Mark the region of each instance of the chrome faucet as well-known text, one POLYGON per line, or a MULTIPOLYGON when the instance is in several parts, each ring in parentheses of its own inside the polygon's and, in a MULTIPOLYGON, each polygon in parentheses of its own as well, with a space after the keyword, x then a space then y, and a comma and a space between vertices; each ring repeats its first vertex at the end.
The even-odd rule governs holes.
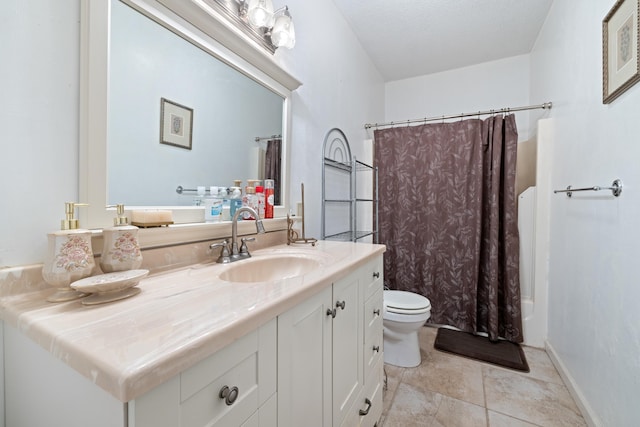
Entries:
POLYGON ((219 263, 228 263, 251 257, 246 242, 252 241, 256 238, 241 238, 241 244, 238 248, 237 235, 237 224, 239 216, 244 212, 248 212, 256 219, 255 222, 257 233, 261 234, 265 233, 264 225, 260 219, 258 214, 252 207, 244 206, 236 210, 232 220, 232 228, 231 249, 229 250, 228 242, 225 240, 224 242, 211 244, 210 247, 212 249, 216 247, 222 247, 221 253, 217 261, 219 263))

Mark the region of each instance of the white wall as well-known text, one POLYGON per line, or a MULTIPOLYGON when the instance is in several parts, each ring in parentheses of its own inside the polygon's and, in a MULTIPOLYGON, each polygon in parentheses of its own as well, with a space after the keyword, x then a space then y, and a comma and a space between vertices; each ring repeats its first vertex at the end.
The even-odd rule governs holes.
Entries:
POLYGON ((58 229, 64 214, 64 202, 77 199, 78 150, 79 40, 79 4, 77 0, 62 0, 54 2, 45 0, 28 1, 11 0, 3 2, 0 12, 0 29, 2 33, 0 47, 0 79, 3 99, 0 103, 0 126, 3 130, 0 141, 0 267, 42 261, 47 242, 45 233, 58 229))
MULTIPOLYGON (((529 105, 529 55, 522 55, 443 72, 387 83, 385 87, 385 122, 431 117, 529 105)), ((529 113, 516 113, 516 119, 520 141, 530 139, 529 113)))
POLYGON ((305 220, 306 236, 320 238, 322 181, 322 145, 327 132, 334 127, 342 129, 349 141, 353 155, 364 160, 366 134, 364 123, 383 119, 384 91, 383 80, 353 34, 349 26, 330 0, 310 2, 306 0, 292 0, 287 2, 292 13, 296 28, 297 42, 295 48, 283 62, 288 65, 292 73, 302 80, 303 84, 293 95, 293 140, 291 178, 291 199, 294 204, 300 200, 300 182, 305 184, 305 220))
MULTIPOLYGON (((2 151, 0 158, 0 237, 0 267, 43 262, 46 245, 46 233, 58 229, 64 212, 64 202, 77 200, 78 194, 79 0, 35 0, 29 1, 7 0, 0 9, 0 26, 2 33, 0 79, 3 83, 3 101, 0 105, 0 119, 4 132, 0 140, 2 151)), ((309 237, 320 237, 321 163, 322 140, 331 127, 341 127, 352 142, 353 152, 363 151, 364 122, 383 119, 384 92, 382 79, 331 0, 316 1, 292 0, 287 2, 296 24, 297 44, 293 50, 277 52, 276 59, 304 83, 293 95, 292 163, 291 174, 292 201, 299 200, 299 183, 305 182, 307 213, 306 231, 309 237)), ((276 1, 275 7, 284 5, 284 1, 276 1)))
POLYGON ((615 1, 609 0, 555 0, 531 56, 531 97, 533 102, 553 100, 554 140, 555 148, 551 179, 553 187, 608 185, 616 178, 621 178, 625 186, 620 198, 615 199, 602 193, 584 193, 569 200, 563 195, 553 195, 551 201, 550 271, 549 278, 549 344, 568 371, 577 389, 585 398, 594 421, 604 426, 623 426, 640 425, 638 402, 640 394, 640 311, 637 307, 640 295, 637 277, 640 201, 637 190, 640 186, 640 129, 637 124, 640 107, 640 85, 636 85, 610 105, 602 105, 601 22, 615 1))

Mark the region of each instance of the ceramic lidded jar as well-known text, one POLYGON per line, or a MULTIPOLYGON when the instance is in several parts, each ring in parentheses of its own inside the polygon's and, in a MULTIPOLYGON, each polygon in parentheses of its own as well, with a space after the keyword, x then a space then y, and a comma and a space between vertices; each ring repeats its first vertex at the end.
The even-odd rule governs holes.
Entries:
POLYGON ((103 248, 100 259, 100 266, 103 272, 106 273, 136 269, 141 266, 143 260, 137 237, 139 228, 128 224, 128 219, 124 215, 124 205, 115 205, 117 208, 117 216, 114 220, 114 226, 103 230, 103 248))

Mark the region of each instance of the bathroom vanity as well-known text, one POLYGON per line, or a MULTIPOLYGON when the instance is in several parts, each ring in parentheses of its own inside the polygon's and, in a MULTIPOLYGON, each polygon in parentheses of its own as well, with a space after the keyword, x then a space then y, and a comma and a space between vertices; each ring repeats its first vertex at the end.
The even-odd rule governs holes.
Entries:
POLYGON ((4 336, 6 427, 33 425, 161 427, 192 426, 374 426, 382 412, 382 259, 383 245, 321 241, 314 247, 280 245, 255 251, 252 258, 226 265, 212 263, 200 264, 150 276, 138 283, 142 292, 133 298, 97 306, 84 306, 78 301, 56 304, 44 302, 51 289, 4 297, 0 304, 4 336), (255 279, 256 266, 267 280, 255 279))

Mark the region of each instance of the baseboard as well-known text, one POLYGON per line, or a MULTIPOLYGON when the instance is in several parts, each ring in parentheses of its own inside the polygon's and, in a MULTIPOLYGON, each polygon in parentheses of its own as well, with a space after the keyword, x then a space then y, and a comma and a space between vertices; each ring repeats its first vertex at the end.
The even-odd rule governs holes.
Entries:
POLYGON ((545 341, 545 349, 553 364, 556 368, 574 400, 587 424, 590 427, 600 427, 603 425, 580 390, 573 378, 560 358, 552 346, 549 341, 545 341))

